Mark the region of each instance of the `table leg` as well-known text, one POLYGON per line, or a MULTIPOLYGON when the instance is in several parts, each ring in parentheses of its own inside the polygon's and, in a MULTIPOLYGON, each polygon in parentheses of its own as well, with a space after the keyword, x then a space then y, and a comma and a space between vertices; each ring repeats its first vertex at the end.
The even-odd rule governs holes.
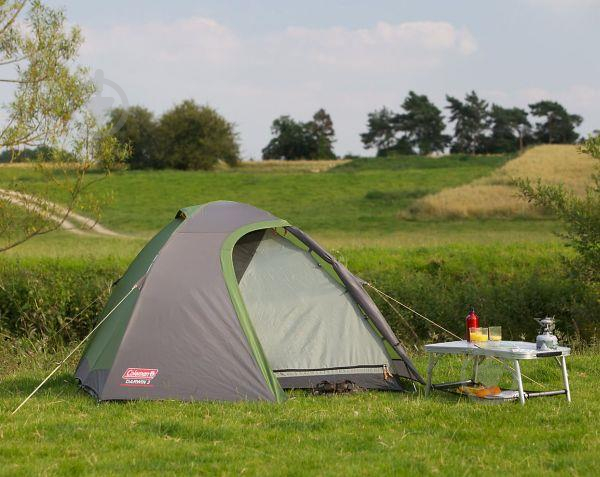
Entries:
POLYGON ((474 363, 472 380, 474 384, 477 384, 478 375, 478 371, 480 358, 479 356, 474 356, 474 363))
POLYGON ((571 402, 571 397, 569 383, 568 379, 568 375, 566 363, 566 358, 565 356, 561 356, 561 364, 563 380, 564 387, 566 394, 566 398, 568 402, 571 402))
POLYGON ((525 404, 525 397, 523 387, 522 377, 521 373, 520 364, 518 360, 514 360, 515 373, 517 381, 519 397, 519 400, 522 406, 523 405, 525 404))
POLYGON ((425 396, 429 396, 432 386, 432 378, 433 370, 435 366, 437 359, 437 358, 432 352, 429 356, 429 360, 428 364, 427 375, 425 392, 425 396))

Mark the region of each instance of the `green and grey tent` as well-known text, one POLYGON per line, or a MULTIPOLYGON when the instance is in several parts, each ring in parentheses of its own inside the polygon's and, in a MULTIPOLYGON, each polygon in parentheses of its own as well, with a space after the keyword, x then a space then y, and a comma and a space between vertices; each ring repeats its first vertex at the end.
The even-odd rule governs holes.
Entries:
POLYGON ((348 380, 368 389, 402 390, 402 378, 423 382, 386 320, 363 288, 363 283, 305 233, 269 213, 246 204, 219 201, 184 209, 144 247, 115 286, 101 317, 105 319, 94 333, 75 373, 81 386, 100 400, 163 399, 192 400, 284 400, 286 388, 312 388, 324 381, 336 383, 348 380))

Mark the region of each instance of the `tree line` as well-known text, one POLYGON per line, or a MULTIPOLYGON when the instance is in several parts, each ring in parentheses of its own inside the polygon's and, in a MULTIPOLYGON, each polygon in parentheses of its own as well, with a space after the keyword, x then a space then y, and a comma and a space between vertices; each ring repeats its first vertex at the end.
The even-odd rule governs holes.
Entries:
MULTIPOLYGON (((582 122, 581 116, 569 113, 559 102, 544 100, 529 105, 529 111, 516 107, 507 108, 496 104, 490 104, 472 91, 463 100, 447 95, 448 124, 441 110, 426 96, 410 91, 397 112, 385 107, 367 114, 367 131, 361 134, 361 140, 366 149, 375 149, 379 157, 394 154, 415 154, 426 155, 443 152, 476 154, 516 152, 528 145, 543 143, 574 143, 580 138, 575 130, 582 122), (452 126, 453 134, 447 134, 448 126, 452 126)), ((335 157, 333 150, 335 133, 331 116, 321 108, 309 122, 303 123, 286 116, 277 117, 271 128, 273 138, 263 150, 263 159, 323 159, 335 157)))
MULTIPOLYGON (((472 91, 462 99, 446 95, 448 117, 426 96, 410 91, 397 112, 385 107, 367 114, 367 131, 360 135, 366 149, 375 149, 378 157, 396 154, 414 154, 427 155, 446 152, 471 154, 506 153, 518 151, 529 145, 544 143, 575 143, 580 138, 575 129, 583 122, 581 116, 569 113, 559 102, 545 100, 530 104, 527 110, 516 107, 507 108, 496 104, 490 104, 472 91)), ((153 168, 196 169, 212 169, 220 160, 233 167, 240 161, 240 145, 235 126, 211 107, 198 104, 192 100, 184 100, 157 118, 150 110, 141 106, 133 106, 126 109, 117 108, 110 111, 106 129, 117 124, 126 116, 125 124, 111 133, 121 145, 131 148, 128 163, 131 169, 153 168)), ((306 122, 284 115, 275 119, 271 126, 272 137, 262 151, 262 159, 300 160, 334 159, 335 130, 331 116, 322 107, 306 122)), ((0 154, 0 163, 12 160, 8 150, 0 154)), ((36 151, 25 151, 20 155, 24 159, 33 156, 36 151)))
MULTIPOLYGON (((528 111, 517 107, 508 108, 489 103, 472 91, 462 99, 446 95, 448 117, 426 96, 410 91, 397 112, 385 107, 367 114, 367 131, 360 135, 366 149, 375 149, 378 157, 396 154, 415 154, 426 155, 446 152, 474 154, 507 153, 518 151, 529 145, 544 143, 574 143, 580 138, 575 129, 583 121, 579 115, 571 114, 558 102, 546 100, 531 104, 528 111)), ((111 133, 121 145, 131 148, 128 163, 130 169, 212 169, 220 160, 233 167, 241 160, 239 139, 234 125, 209 106, 198 104, 192 100, 184 100, 157 118, 149 109, 141 106, 133 106, 126 109, 116 108, 110 111, 106 128, 109 129, 126 116, 125 124, 111 133)), ((271 126, 272 137, 262 151, 262 159, 299 160, 334 159, 335 130, 331 116, 322 107, 306 122, 284 115, 275 119, 271 126)), ((20 158, 26 160, 41 152, 47 155, 47 149, 21 151, 20 158)), ((0 163, 14 159, 7 149, 0 156, 0 163)))
MULTIPOLYGON (((377 156, 421 154, 426 155, 446 152, 471 154, 508 153, 518 151, 529 145, 544 143, 575 143, 580 137, 575 130, 582 122, 581 116, 569 113, 559 102, 545 100, 530 104, 528 110, 516 107, 507 108, 496 104, 490 104, 473 90, 462 99, 446 95, 448 117, 426 96, 410 91, 397 112, 385 107, 367 114, 367 131, 360 135, 366 149, 376 149, 377 156)), ((200 106, 192 100, 185 100, 157 118, 146 108, 139 106, 130 107, 125 111, 118 108, 111 111, 109 124, 115 124, 124 113, 127 118, 123 126, 113 133, 122 144, 131 146, 130 168, 212 169, 220 160, 234 167, 240 159, 240 146, 234 125, 209 106, 200 106)), ((334 159, 335 130, 332 118, 322 107, 307 121, 299 121, 285 114, 277 118, 271 124, 271 139, 262 151, 262 159, 300 160, 334 159)))
MULTIPOLYGON (((234 125, 209 106, 200 106, 192 100, 185 100, 157 118, 147 108, 140 106, 133 106, 126 109, 116 108, 109 112, 108 126, 119 124, 122 117, 127 117, 122 126, 113 132, 114 137, 121 143, 130 147, 129 167, 133 169, 153 168, 198 169, 211 170, 220 160, 233 167, 240 161, 240 151, 239 140, 234 125)), ((315 113, 310 121, 304 122, 297 121, 289 116, 282 116, 274 120, 271 129, 273 137, 262 152, 265 159, 336 159, 333 149, 335 134, 331 117, 323 108, 315 113)))
POLYGON ((529 111, 516 107, 507 108, 496 104, 491 104, 479 97, 475 91, 466 94, 464 100, 447 95, 448 125, 441 110, 424 95, 420 95, 410 90, 398 113, 385 107, 368 114, 367 131, 360 136, 366 149, 376 149, 378 157, 393 154, 419 154, 423 155, 444 152, 448 147, 451 153, 462 153, 477 154, 514 152, 522 149, 528 145, 544 143, 575 143, 580 137, 575 130, 582 122, 581 116, 569 113, 559 102, 546 100, 537 102, 529 105, 529 111), (452 136, 445 132, 451 124, 453 131, 452 136))

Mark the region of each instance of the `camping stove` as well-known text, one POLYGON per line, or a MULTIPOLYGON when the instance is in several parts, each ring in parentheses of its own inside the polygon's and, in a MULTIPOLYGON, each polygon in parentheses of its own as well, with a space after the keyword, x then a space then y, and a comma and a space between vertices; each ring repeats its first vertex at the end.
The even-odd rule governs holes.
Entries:
POLYGON ((556 349, 558 346, 558 339, 553 333, 555 326, 555 321, 554 317, 546 317, 540 319, 536 318, 535 320, 540 324, 540 328, 538 336, 536 338, 536 346, 538 350, 545 350, 556 349))

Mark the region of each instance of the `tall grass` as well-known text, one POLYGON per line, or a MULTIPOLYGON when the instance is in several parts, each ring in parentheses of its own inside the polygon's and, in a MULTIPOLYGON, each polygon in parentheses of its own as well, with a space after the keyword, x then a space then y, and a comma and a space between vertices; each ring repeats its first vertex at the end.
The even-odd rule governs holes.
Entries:
POLYGON ((576 146, 566 145, 546 145, 532 148, 519 157, 509 162, 489 175, 475 180, 471 183, 452 188, 447 188, 416 200, 407 210, 400 213, 402 217, 433 219, 519 217, 538 218, 544 216, 544 211, 536 208, 523 199, 514 185, 515 180, 528 178, 534 181, 540 180, 549 184, 562 184, 582 195, 591 182, 594 164, 593 160, 590 156, 578 152, 576 146))
MULTIPOLYGON (((547 315, 556 315, 561 330, 569 337, 588 341, 598 334, 596 317, 600 314, 600 303, 591 293, 566 275, 563 261, 567 258, 564 246, 556 243, 506 246, 462 245, 406 249, 385 249, 379 248, 343 249, 333 251, 353 272, 458 334, 463 333, 464 317, 470 305, 475 305, 485 323, 504 326, 505 337, 533 339, 537 326, 532 318, 547 315)), ((54 342, 59 343, 82 337, 90 330, 107 296, 110 284, 122 274, 129 262, 125 258, 90 261, 83 259, 29 259, 6 259, 0 262, 0 332, 11 336, 45 340, 59 334, 54 342), (100 301, 92 302, 99 295, 100 301)), ((431 339, 437 331, 415 316, 404 314, 409 326, 382 300, 373 295, 398 335, 414 345, 414 330, 422 341, 431 339)))

